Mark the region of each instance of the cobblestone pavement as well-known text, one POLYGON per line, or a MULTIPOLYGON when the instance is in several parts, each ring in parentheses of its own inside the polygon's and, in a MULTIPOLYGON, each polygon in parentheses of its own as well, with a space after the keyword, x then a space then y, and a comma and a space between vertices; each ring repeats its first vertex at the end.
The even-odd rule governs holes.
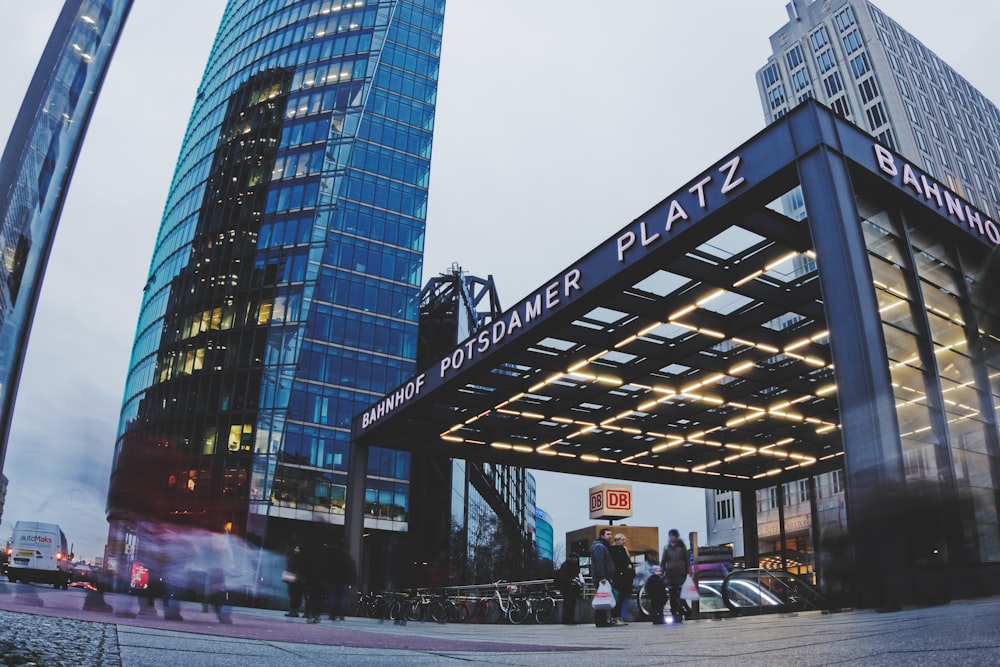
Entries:
POLYGON ((34 665, 40 667, 79 667, 87 664, 96 667, 121 667, 116 626, 112 624, 99 623, 18 613, 0 610, 0 664, 7 666, 34 665))

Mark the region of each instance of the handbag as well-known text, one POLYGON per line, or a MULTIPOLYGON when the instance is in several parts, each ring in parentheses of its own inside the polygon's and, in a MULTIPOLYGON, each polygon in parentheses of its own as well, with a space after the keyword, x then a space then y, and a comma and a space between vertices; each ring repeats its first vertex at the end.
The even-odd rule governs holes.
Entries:
POLYGON ((281 580, 286 583, 298 583, 298 576, 294 573, 287 570, 284 570, 281 575, 281 580))
POLYGON ((615 608, 615 600, 611 585, 605 580, 600 583, 595 593, 592 603, 592 608, 596 610, 609 610, 615 608))
POLYGON ((682 600, 691 601, 695 601, 699 600, 699 594, 697 586, 693 580, 692 576, 688 573, 681 587, 680 596, 682 600))

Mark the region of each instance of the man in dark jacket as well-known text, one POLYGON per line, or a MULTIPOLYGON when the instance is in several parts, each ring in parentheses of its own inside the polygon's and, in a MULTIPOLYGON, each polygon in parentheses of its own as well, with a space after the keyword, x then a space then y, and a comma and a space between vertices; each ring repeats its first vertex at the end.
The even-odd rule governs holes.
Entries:
MULTIPOLYGON (((614 563, 610 550, 610 544, 612 533, 611 528, 601 529, 599 538, 591 545, 591 577, 595 589, 603 582, 610 584, 614 577, 615 571, 614 563)), ((594 609, 595 626, 600 627, 611 627, 608 610, 604 609, 600 610, 594 609)))
POLYGON ((674 622, 679 623, 683 621, 684 617, 683 605, 680 596, 680 590, 687 576, 690 572, 690 561, 686 546, 680 538, 678 529, 671 529, 668 534, 668 543, 664 550, 661 562, 661 567, 664 573, 664 578, 668 587, 670 607, 674 622))
POLYGON ((632 594, 633 583, 635 576, 635 568, 626 546, 627 538, 623 533, 617 533, 614 538, 614 543, 609 547, 615 567, 615 574, 612 583, 613 587, 617 592, 616 604, 610 617, 610 623, 615 624, 627 625, 626 618, 628 605, 628 601, 632 594))
POLYGON ((571 553, 555 573, 554 580, 555 586, 563 596, 562 624, 575 624, 576 605, 582 593, 582 582, 580 575, 579 555, 571 553))

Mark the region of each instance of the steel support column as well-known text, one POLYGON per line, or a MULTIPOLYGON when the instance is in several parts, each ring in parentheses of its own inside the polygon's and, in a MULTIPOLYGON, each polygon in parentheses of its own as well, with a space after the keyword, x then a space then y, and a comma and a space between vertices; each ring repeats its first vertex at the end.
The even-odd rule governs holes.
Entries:
POLYGON ((361 590, 367 590, 363 553, 364 517, 366 485, 369 451, 369 446, 352 440, 349 451, 349 466, 345 515, 345 538, 349 552, 357 565, 358 571, 358 585, 361 590))
MULTIPOLYGON (((847 162, 826 144, 799 159, 798 169, 815 252, 836 380, 844 455, 846 504, 850 542, 855 560, 857 606, 894 610, 907 600, 909 560, 906 547, 908 538, 899 521, 904 506, 905 482, 893 392, 887 362, 882 326, 847 162)), ((827 118, 810 114, 798 117, 799 130, 824 134, 833 132, 827 118)), ((835 135, 827 138, 829 145, 838 145, 835 135)))

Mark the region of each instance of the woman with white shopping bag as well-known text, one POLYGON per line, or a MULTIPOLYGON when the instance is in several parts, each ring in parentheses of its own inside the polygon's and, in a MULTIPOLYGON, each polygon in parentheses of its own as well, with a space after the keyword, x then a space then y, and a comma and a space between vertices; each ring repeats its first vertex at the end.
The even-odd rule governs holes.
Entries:
POLYGON ((596 590, 592 605, 594 612, 595 626, 600 627, 610 627, 609 616, 609 610, 614 609, 615 603, 611 582, 615 573, 614 562, 610 550, 612 530, 608 528, 601 530, 599 537, 591 546, 591 577, 596 590))
POLYGON ((686 578, 690 575, 690 562, 687 547, 681 539, 677 529, 671 529, 668 533, 668 543, 664 549, 661 564, 668 589, 670 608, 674 623, 681 623, 684 619, 683 603, 681 599, 681 590, 686 578))

